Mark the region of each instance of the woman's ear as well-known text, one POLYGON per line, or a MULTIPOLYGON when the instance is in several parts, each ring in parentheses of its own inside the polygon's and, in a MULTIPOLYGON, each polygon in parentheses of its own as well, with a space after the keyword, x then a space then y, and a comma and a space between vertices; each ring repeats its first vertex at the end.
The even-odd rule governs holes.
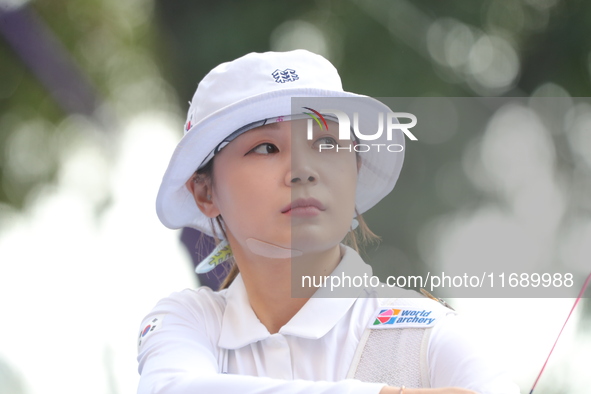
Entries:
POLYGON ((202 213, 208 217, 213 218, 217 217, 220 213, 216 205, 213 201, 212 192, 212 188, 208 180, 200 179, 199 176, 194 174, 185 184, 185 185, 194 198, 196 204, 202 213))

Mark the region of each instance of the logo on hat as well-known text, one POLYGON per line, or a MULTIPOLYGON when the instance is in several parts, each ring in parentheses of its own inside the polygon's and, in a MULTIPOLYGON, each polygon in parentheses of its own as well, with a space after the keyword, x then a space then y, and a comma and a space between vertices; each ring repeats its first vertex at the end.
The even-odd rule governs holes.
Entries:
POLYGON ((278 83, 292 82, 298 80, 299 78, 295 70, 289 68, 282 71, 278 69, 274 71, 271 75, 275 78, 275 82, 278 83))

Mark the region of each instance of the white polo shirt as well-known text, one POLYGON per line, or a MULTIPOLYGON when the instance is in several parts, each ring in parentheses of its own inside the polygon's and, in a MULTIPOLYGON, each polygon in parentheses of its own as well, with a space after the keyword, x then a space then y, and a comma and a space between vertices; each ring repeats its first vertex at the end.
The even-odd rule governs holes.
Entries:
MULTIPOLYGON (((369 383, 346 378, 361 336, 380 307, 380 299, 364 297, 368 291, 360 288, 358 298, 311 298, 292 319, 275 334, 270 334, 251 308, 242 278, 239 274, 227 290, 215 292, 205 286, 196 290, 186 289, 161 300, 142 322, 138 344, 140 381, 138 394, 255 393, 341 393, 378 394, 385 383, 369 383)), ((454 314, 441 314, 442 318, 434 327, 429 340, 428 359, 431 387, 463 387, 485 394, 489 393, 518 394, 519 388, 510 381, 505 373, 479 353, 454 314)), ((343 258, 332 275, 340 275, 344 271, 349 275, 372 274, 372 270, 353 249, 342 246, 344 250, 343 258)), ((425 299, 434 308, 445 308, 434 301, 425 299)), ((319 288, 318 294, 328 290, 319 288)))

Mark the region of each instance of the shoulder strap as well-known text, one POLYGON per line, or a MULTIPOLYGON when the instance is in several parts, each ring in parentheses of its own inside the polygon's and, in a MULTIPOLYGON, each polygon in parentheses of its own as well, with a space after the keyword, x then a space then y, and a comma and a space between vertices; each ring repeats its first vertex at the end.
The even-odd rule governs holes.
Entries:
POLYGON ((417 299, 396 298, 398 299, 380 299, 380 310, 376 311, 364 332, 357 347, 347 378, 357 379, 362 381, 386 383, 393 386, 403 386, 417 388, 425 388, 430 387, 430 381, 428 359, 428 345, 432 327, 437 319, 436 312, 424 308, 425 304, 417 299))

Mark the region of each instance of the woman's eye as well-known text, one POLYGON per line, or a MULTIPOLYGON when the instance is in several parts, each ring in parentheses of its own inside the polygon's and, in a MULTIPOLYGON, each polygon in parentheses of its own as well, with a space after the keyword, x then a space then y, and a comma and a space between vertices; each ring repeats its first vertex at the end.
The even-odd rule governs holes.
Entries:
POLYGON ((252 152, 265 155, 267 154, 276 153, 280 150, 274 145, 269 143, 264 143, 257 146, 253 149, 250 151, 252 152))
POLYGON ((322 137, 316 140, 313 145, 314 145, 315 148, 319 147, 321 144, 324 145, 332 145, 333 147, 338 145, 338 143, 335 138, 327 136, 328 137, 322 137))

